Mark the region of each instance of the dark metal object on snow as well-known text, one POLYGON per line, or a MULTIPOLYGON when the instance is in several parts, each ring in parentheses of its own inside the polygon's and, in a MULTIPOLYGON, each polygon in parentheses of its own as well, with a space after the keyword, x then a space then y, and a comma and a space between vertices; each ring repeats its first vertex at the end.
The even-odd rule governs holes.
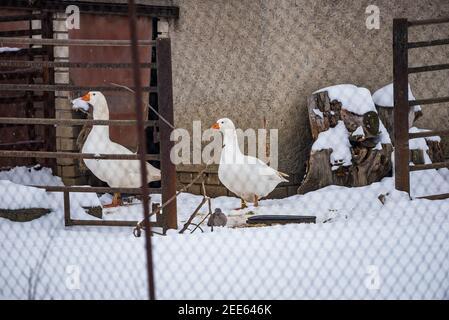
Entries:
POLYGON ((247 224, 312 224, 316 223, 316 217, 312 216, 303 216, 283 215, 257 215, 259 216, 254 216, 247 219, 247 224))

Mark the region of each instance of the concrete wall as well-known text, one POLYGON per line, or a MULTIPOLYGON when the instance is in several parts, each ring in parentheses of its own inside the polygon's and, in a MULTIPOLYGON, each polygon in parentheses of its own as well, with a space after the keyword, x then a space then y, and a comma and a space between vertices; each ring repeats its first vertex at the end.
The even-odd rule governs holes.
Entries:
MULTIPOLYGON (((449 15, 449 2, 444 0, 425 1, 389 0, 376 1, 272 0, 174 0, 158 2, 180 5, 180 20, 171 23, 171 36, 173 40, 173 57, 175 116, 176 126, 190 128, 193 120, 201 120, 206 126, 223 116, 231 118, 241 128, 259 128, 264 116, 268 118, 270 128, 279 128, 280 169, 296 176, 296 180, 304 174, 310 140, 306 110, 306 99, 313 91, 326 86, 342 83, 352 83, 366 87, 373 92, 382 86, 392 82, 392 18, 405 17, 412 19, 434 18, 449 15), (365 23, 366 17, 365 10, 369 4, 376 4, 380 9, 381 22, 379 30, 367 30, 365 23)), ((449 89, 448 72, 435 72, 419 76, 411 76, 411 84, 417 97, 446 96, 449 89)), ((418 50, 410 53, 410 65, 449 61, 449 50, 445 47, 418 50)), ((425 116, 418 124, 423 127, 434 128, 448 127, 448 105, 439 107, 431 106, 424 108, 425 116)), ((410 40, 449 37, 449 29, 446 24, 445 29, 440 26, 422 27, 410 31, 410 40)))
MULTIPOLYGON (((180 7, 180 20, 170 22, 170 35, 173 40, 173 64, 175 123, 177 127, 191 128, 193 120, 201 120, 204 126, 208 126, 221 117, 229 117, 241 128, 260 128, 264 116, 268 118, 270 128, 279 128, 279 169, 291 174, 297 184, 303 175, 311 141, 306 110, 306 99, 313 91, 326 86, 343 83, 351 83, 366 87, 373 92, 382 86, 392 82, 392 18, 405 17, 412 19, 434 18, 449 15, 449 0, 423 0, 417 1, 399 0, 217 0, 144 0, 138 2, 146 4, 176 5, 180 7), (367 5, 377 5, 380 9, 381 24, 379 30, 368 30, 365 24, 367 5)), ((436 72, 410 78, 415 95, 419 98, 438 95, 448 96, 449 84, 447 72, 436 72)), ((421 49, 410 54, 410 65, 449 61, 449 50, 445 47, 431 49, 421 49)), ((424 118, 418 122, 420 127, 437 128, 448 127, 448 105, 439 107, 426 107, 424 118)), ((449 37, 449 26, 419 27, 411 33, 410 40, 449 37)))

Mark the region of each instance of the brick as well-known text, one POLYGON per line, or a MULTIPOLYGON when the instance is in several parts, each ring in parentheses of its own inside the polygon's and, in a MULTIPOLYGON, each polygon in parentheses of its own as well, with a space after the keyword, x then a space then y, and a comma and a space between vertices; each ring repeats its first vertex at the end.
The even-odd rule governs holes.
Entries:
POLYGON ((192 175, 191 173, 181 172, 177 174, 178 179, 181 183, 188 184, 192 181, 192 175))
POLYGON ((271 199, 279 199, 284 198, 288 196, 288 192, 287 187, 278 187, 266 198, 271 199))
POLYGON ((68 84, 69 82, 69 76, 68 72, 55 72, 55 83, 64 83, 68 84))
POLYGON ((215 198, 215 197, 226 196, 228 195, 228 191, 226 187, 222 186, 208 185, 206 185, 206 191, 208 196, 215 198))
MULTIPOLYGON (((54 47, 54 56, 60 58, 68 58, 69 56, 69 51, 68 47, 54 47)), ((60 37, 59 39, 61 39, 60 37)), ((65 39, 67 39, 66 37, 65 39)))
POLYGON ((63 20, 59 20, 53 21, 53 30, 56 32, 67 32, 67 29, 65 21, 66 21, 65 19, 63 20))
POLYGON ((60 165, 78 165, 78 163, 76 159, 75 159, 60 158, 56 160, 57 164, 60 165))
POLYGON ((221 184, 219 179, 218 174, 213 173, 209 173, 207 178, 206 181, 207 184, 210 185, 217 185, 217 186, 221 184))
POLYGON ((85 184, 85 177, 62 177, 62 179, 65 185, 68 186, 77 185, 81 185, 85 184))
POLYGON ((65 177, 71 178, 78 177, 80 174, 80 172, 77 166, 62 166, 62 176, 65 177))
POLYGON ((201 193, 201 186, 199 185, 192 185, 187 191, 188 193, 197 194, 195 195, 200 195, 201 193))
POLYGON ((70 111, 72 110, 72 106, 68 98, 64 97, 65 98, 56 98, 55 101, 55 109, 58 110, 63 110, 70 111))
POLYGON ((57 138, 57 144, 58 150, 63 151, 78 151, 78 148, 76 144, 76 139, 62 138, 57 138))
POLYGON ((68 138, 77 138, 77 137, 79 133, 80 129, 76 127, 63 127, 61 126, 56 128, 56 135, 57 137, 68 138))
POLYGON ((77 114, 73 111, 65 110, 59 110, 57 109, 55 113, 56 118, 59 119, 76 119, 77 114))

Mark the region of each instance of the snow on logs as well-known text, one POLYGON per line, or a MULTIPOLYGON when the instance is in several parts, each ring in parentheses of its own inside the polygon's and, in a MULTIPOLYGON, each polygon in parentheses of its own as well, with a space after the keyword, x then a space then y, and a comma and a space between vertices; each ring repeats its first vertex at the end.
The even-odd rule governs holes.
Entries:
POLYGON ((319 90, 308 99, 308 113, 313 141, 312 149, 308 163, 306 175, 302 185, 298 188, 298 193, 302 194, 331 185, 354 187, 367 185, 380 180, 391 172, 392 166, 391 157, 393 149, 388 132, 380 119, 369 90, 352 85, 339 85, 319 90))
MULTIPOLYGON (((410 139, 409 143, 410 153, 410 159, 413 164, 427 164, 441 162, 445 161, 444 152, 441 143, 441 138, 438 136, 430 136, 432 137, 410 139)), ((385 125, 390 137, 394 137, 394 111, 393 107, 394 103, 394 99, 393 84, 389 84, 376 91, 372 97, 379 115, 379 117, 385 125)), ((409 133, 415 133, 429 131, 429 130, 416 128, 414 124, 423 114, 421 106, 417 105, 415 106, 411 106, 409 112, 409 133)), ((408 89, 409 102, 416 100, 409 84, 408 89)))

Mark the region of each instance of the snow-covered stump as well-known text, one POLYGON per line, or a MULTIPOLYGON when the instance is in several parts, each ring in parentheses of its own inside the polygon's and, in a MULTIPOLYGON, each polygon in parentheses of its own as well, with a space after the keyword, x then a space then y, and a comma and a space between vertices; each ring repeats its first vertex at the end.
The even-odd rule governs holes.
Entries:
MULTIPOLYGON (((409 144, 410 154, 410 161, 414 164, 426 164, 438 162, 443 162, 445 159, 440 137, 435 136, 418 139, 411 139, 409 144)), ((394 135, 394 99, 393 84, 389 84, 376 91, 373 95, 373 99, 380 118, 392 138, 394 135)), ((429 130, 414 128, 415 123, 423 114, 421 106, 417 105, 410 107, 408 120, 409 124, 409 133, 415 133, 429 130)), ((410 101, 416 100, 416 99, 409 84, 408 89, 408 96, 410 101)))
POLYGON ((314 142, 308 164, 306 176, 302 184, 298 189, 298 193, 303 194, 331 185, 354 187, 364 186, 379 181, 390 173, 392 168, 391 155, 393 150, 388 133, 378 115, 370 94, 368 90, 350 85, 342 85, 324 89, 313 94, 308 101, 308 113, 312 135, 314 142))

